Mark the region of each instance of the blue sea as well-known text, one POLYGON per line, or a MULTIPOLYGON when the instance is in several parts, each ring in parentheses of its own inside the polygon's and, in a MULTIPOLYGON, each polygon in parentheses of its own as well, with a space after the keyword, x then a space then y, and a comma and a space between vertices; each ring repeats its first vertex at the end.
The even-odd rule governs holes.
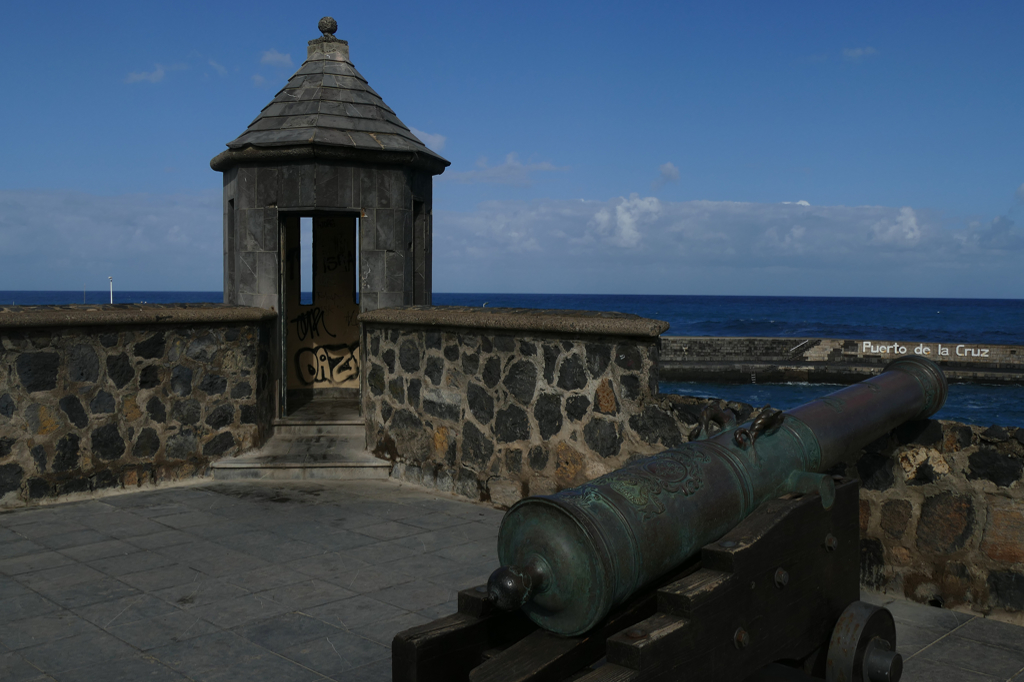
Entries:
MULTIPOLYGON (((845 338, 884 341, 918 341, 960 343, 1024 344, 1024 301, 1008 299, 945 299, 721 296, 669 296, 533 294, 433 294, 435 305, 451 305, 618 311, 667 321, 671 326, 667 334, 683 336, 752 336, 845 338)), ((1024 427, 1024 386, 996 386, 953 384, 945 407, 935 417, 986 426, 993 424, 1024 427)), ((840 388, 832 385, 792 384, 761 384, 751 385, 662 382, 662 392, 733 400, 788 409, 840 388)), ((109 292, 56 292, 0 291, 0 305, 98 304, 109 303, 109 292)), ((165 303, 222 302, 222 292, 114 292, 114 303, 165 303)))

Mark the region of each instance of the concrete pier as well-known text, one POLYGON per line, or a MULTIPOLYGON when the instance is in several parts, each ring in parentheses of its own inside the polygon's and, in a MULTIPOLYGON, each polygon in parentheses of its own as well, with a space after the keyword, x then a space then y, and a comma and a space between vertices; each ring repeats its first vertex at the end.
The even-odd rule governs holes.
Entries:
POLYGON ((936 342, 883 339, 856 339, 737 337, 685 337, 663 336, 658 379, 665 381, 709 381, 719 383, 798 382, 821 383, 854 383, 879 373, 889 361, 910 355, 920 355, 938 363, 951 383, 1024 384, 1024 346, 985 344, 966 341, 936 342))

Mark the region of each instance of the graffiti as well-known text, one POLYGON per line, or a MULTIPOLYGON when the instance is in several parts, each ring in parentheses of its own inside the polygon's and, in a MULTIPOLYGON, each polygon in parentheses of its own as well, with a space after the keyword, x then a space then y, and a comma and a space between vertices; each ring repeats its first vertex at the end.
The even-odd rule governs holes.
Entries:
POLYGON ((332 337, 336 336, 327 327, 325 321, 325 311, 319 307, 315 307, 310 310, 301 313, 289 321, 296 325, 296 331, 299 341, 304 341, 307 337, 316 338, 320 333, 322 328, 325 333, 332 337))
POLYGON ((354 268, 355 261, 354 252, 350 251, 340 251, 334 255, 325 255, 323 258, 323 272, 326 273, 332 272, 340 268, 345 272, 351 272, 354 268))
POLYGON ((300 349, 295 356, 295 366, 299 380, 306 385, 329 383, 336 385, 358 381, 359 372, 358 341, 349 345, 343 344, 311 347, 300 349))

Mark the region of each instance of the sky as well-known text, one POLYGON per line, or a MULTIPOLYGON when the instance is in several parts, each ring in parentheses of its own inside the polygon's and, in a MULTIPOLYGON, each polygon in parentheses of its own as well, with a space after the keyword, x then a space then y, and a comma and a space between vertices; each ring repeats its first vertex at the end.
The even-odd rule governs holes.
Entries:
POLYGON ((335 3, 101 2, 16 3, 5 9, 0 33, 0 290, 104 290, 111 275, 121 290, 217 291, 222 288, 221 177, 208 162, 245 128, 301 65, 320 16, 334 16, 354 64, 404 123, 452 164, 434 183, 434 290, 448 292, 787 295, 1024 298, 1024 39, 1024 2, 699 2, 335 3))

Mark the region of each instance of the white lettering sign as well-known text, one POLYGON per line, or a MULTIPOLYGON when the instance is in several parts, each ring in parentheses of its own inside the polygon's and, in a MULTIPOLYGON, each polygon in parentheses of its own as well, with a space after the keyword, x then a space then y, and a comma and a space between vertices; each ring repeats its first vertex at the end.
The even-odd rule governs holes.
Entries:
MULTIPOLYGON (((862 341, 861 346, 861 354, 904 355, 909 351, 907 347, 894 342, 888 343, 869 341, 862 341)), ((949 346, 941 344, 919 344, 911 350, 913 354, 921 356, 933 356, 946 357, 951 355, 949 346)), ((953 349, 953 356, 964 358, 988 358, 990 354, 990 349, 961 344, 957 344, 953 349)))

